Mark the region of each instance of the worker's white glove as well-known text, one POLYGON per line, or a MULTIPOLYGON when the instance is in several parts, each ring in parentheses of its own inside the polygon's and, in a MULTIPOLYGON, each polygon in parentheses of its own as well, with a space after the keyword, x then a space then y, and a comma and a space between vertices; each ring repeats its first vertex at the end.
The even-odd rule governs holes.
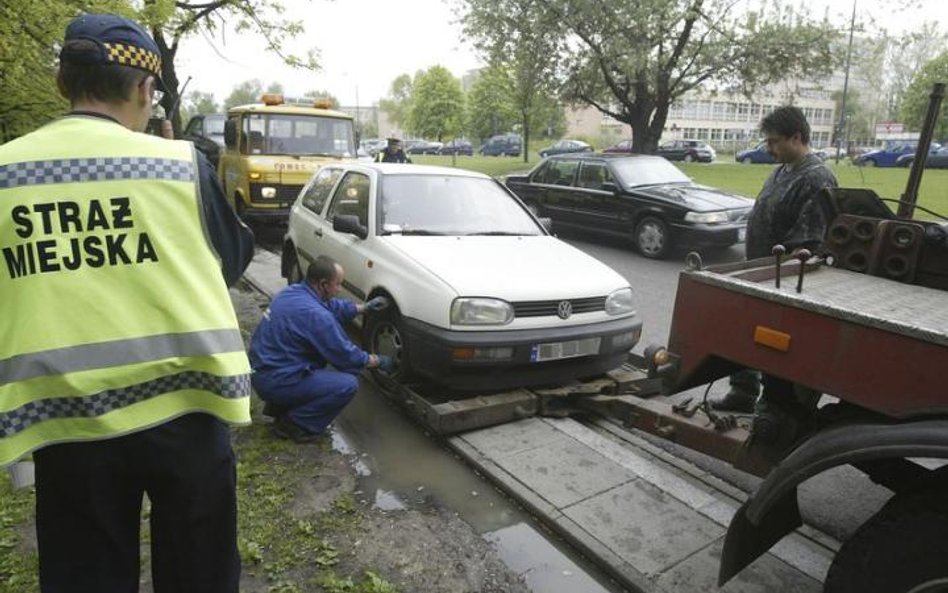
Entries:
POLYGON ((371 299, 364 304, 364 308, 366 311, 377 312, 386 309, 389 305, 389 301, 386 297, 382 296, 378 296, 371 299))

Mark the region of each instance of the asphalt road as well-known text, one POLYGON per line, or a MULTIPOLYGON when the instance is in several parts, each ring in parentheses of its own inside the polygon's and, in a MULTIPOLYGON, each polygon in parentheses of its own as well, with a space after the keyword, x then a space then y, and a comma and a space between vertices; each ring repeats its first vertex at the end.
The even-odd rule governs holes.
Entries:
MULTIPOLYGON (((559 237, 605 263, 627 278, 635 293, 643 323, 643 336, 635 351, 641 352, 647 344, 667 344, 677 285, 678 272, 683 268, 685 251, 674 253, 666 260, 650 260, 641 256, 628 243, 572 232, 568 234, 559 233, 559 237)), ((881 507, 890 494, 888 490, 874 484, 854 468, 845 467, 831 470, 804 483, 800 489, 800 505, 806 522, 840 540, 847 539, 857 527, 881 507)), ((657 438, 648 438, 655 444, 748 492, 756 488, 759 479, 733 469, 727 464, 657 438)), ((258 246, 279 253, 285 226, 277 225, 254 225, 258 246)), ((739 261, 743 258, 743 245, 708 251, 701 254, 705 264, 739 261)), ((712 388, 711 394, 723 393, 727 388, 726 381, 721 381, 712 388)))

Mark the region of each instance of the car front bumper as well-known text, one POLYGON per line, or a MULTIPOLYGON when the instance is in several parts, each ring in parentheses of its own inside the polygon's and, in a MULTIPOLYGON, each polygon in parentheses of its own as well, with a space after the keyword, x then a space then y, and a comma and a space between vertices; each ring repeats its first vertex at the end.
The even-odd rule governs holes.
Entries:
POLYGON ((415 319, 403 318, 404 327, 409 343, 411 367, 421 375, 452 389, 463 390, 499 390, 519 387, 560 384, 573 379, 594 376, 619 367, 641 336, 642 322, 637 315, 579 326, 523 330, 465 331, 445 330, 415 319), (554 343, 573 342, 591 338, 600 338, 598 353, 579 357, 533 362, 538 346, 554 343), (509 350, 509 355, 502 358, 489 358, 467 359, 458 356, 458 352, 474 350, 497 352, 509 350))
POLYGON ((746 226, 743 222, 739 224, 720 224, 716 225, 696 224, 681 224, 673 225, 674 240, 677 245, 688 247, 727 247, 734 244, 744 242, 746 234, 746 226))

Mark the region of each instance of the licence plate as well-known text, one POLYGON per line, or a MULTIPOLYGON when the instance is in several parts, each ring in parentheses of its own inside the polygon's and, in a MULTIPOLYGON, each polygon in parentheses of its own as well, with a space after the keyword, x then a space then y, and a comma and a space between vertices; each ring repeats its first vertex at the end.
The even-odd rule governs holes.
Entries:
POLYGON ((600 337, 589 338, 569 341, 538 344, 531 347, 531 362, 538 362, 570 358, 598 354, 601 341, 600 337))
POLYGON ((746 239, 746 227, 742 227, 738 229, 738 242, 744 242, 746 239))

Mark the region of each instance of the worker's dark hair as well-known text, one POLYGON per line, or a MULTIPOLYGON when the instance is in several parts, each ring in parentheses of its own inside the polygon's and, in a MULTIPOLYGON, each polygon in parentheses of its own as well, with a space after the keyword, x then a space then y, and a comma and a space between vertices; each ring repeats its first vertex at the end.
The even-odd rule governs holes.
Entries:
POLYGON ((306 273, 306 279, 308 283, 317 283, 323 280, 331 280, 335 279, 337 262, 333 258, 323 255, 319 255, 308 267, 306 273))
POLYGON ((800 134, 801 141, 804 145, 808 145, 810 141, 810 127, 801 109, 791 105, 779 107, 764 117, 760 126, 761 131, 765 133, 775 133, 785 137, 789 138, 798 133, 800 134))
MULTIPOLYGON (((59 89, 63 96, 71 102, 90 99, 112 104, 124 102, 136 86, 140 85, 149 74, 139 69, 116 64, 85 64, 63 59, 60 63, 58 78, 59 89)), ((83 39, 65 41, 64 51, 79 53, 85 51, 97 51, 95 42, 83 39)))

